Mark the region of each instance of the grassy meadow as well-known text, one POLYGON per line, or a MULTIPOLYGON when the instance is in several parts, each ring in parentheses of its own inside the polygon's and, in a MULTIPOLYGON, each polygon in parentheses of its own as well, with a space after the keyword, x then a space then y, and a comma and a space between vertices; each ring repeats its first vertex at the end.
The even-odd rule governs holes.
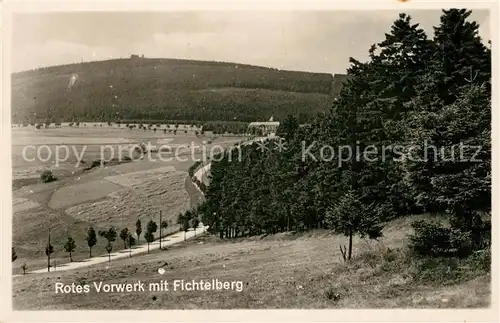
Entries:
POLYGON ((405 247, 406 234, 411 233, 409 222, 423 216, 395 220, 384 229, 384 237, 377 241, 354 239, 354 259, 346 265, 342 260, 338 245, 346 243, 346 237, 332 234, 323 230, 317 230, 302 234, 288 233, 223 241, 213 236, 202 236, 188 242, 146 255, 122 260, 70 272, 15 277, 13 282, 14 308, 19 310, 36 308, 51 309, 224 309, 246 308, 253 309, 300 308, 308 309, 339 308, 460 308, 488 307, 490 303, 490 274, 488 269, 478 266, 475 259, 452 259, 447 262, 419 260, 408 256, 405 247), (95 282, 112 283, 132 283, 140 281, 146 284, 167 280, 183 279, 187 280, 216 279, 227 281, 243 281, 243 291, 178 291, 96 293, 92 286, 89 294, 55 294, 55 283, 83 285, 95 282), (166 272, 162 275, 157 271, 162 267, 166 272))

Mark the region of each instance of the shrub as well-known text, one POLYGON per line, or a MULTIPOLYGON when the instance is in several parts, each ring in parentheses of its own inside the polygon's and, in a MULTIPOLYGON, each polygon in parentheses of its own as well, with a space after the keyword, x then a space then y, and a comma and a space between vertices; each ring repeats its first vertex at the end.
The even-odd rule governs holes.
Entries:
POLYGON ((98 167, 102 165, 104 165, 108 164, 104 161, 103 160, 101 164, 101 160, 94 160, 89 166, 84 169, 89 170, 90 170, 96 167, 98 167))
POLYGON ((436 222, 430 222, 421 220, 411 223, 415 233, 409 236, 409 246, 412 251, 418 255, 423 256, 430 256, 434 257, 439 256, 457 256, 464 257, 470 255, 474 249, 471 243, 471 233, 454 228, 447 228, 436 222))
POLYGON ((330 300, 336 301, 340 300, 341 296, 341 292, 340 294, 335 288, 331 287, 329 289, 325 291, 325 297, 330 300))
POLYGON ((75 285, 85 286, 87 283, 87 279, 84 277, 80 277, 78 278, 77 278, 75 282, 77 284, 75 285))
POLYGON ((492 249, 489 248, 477 251, 476 251, 467 259, 469 262, 472 269, 485 271, 486 272, 490 272, 491 268, 491 250, 492 249))
POLYGON ((42 183, 46 183, 51 182, 57 180, 57 178, 53 175, 52 171, 48 170, 44 170, 46 171, 43 171, 40 177, 42 183))
POLYGON ((433 284, 441 286, 448 285, 453 285, 471 280, 476 277, 486 275, 491 273, 491 259, 489 250, 483 250, 474 253, 465 258, 461 257, 427 257, 419 259, 415 262, 415 269, 412 274, 414 282, 419 283, 433 284))
POLYGON ((471 239, 472 237, 471 232, 465 232, 458 229, 452 228, 449 232, 450 249, 458 256, 465 257, 471 254, 474 248, 471 239))
POLYGON ((436 222, 431 222, 420 220, 412 223, 412 227, 415 233, 409 236, 409 248, 418 255, 425 256, 436 256, 445 254, 450 246, 450 229, 444 227, 440 224, 436 222))
POLYGON ((475 250, 479 250, 489 248, 491 244, 491 219, 484 220, 480 219, 470 227, 470 231, 472 247, 475 250))

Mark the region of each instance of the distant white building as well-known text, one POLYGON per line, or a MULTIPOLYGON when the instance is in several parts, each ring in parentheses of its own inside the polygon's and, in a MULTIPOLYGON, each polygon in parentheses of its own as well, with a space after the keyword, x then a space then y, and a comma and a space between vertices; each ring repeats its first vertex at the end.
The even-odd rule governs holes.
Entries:
POLYGON ((276 132, 279 126, 280 122, 270 121, 266 122, 251 122, 248 127, 248 132, 251 133, 257 129, 261 135, 274 135, 276 132))

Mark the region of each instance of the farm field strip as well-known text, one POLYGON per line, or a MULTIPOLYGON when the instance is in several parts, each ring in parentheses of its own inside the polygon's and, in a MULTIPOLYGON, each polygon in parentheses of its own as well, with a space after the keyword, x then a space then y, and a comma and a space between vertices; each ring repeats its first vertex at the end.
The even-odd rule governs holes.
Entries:
POLYGON ((102 198, 113 192, 117 191, 123 188, 123 187, 115 183, 104 180, 100 180, 78 184, 74 184, 60 188, 53 195, 49 202, 49 207, 56 209, 62 209, 77 204, 102 198))
POLYGON ((137 218, 147 222, 150 219, 156 219, 160 211, 163 211, 164 219, 173 221, 175 216, 179 213, 186 211, 189 204, 190 199, 188 194, 185 190, 184 184, 187 173, 182 172, 174 172, 169 176, 161 180, 146 180, 129 188, 125 188, 111 193, 106 196, 104 200, 98 201, 91 201, 81 204, 77 204, 67 208, 65 213, 81 221, 86 221, 93 224, 106 227, 110 225, 117 227, 133 227, 137 218))
POLYGON ((169 176, 176 171, 175 167, 171 166, 167 166, 146 170, 142 170, 123 174, 104 177, 104 180, 113 183, 120 185, 124 187, 131 187, 135 185, 141 184, 146 181, 155 180, 161 180, 169 176))

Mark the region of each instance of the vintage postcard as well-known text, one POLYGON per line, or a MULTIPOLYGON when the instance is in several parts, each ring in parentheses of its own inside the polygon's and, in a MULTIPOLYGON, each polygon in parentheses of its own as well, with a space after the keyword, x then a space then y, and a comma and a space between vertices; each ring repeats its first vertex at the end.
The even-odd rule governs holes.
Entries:
POLYGON ((6 151, 2 157, 2 216, 3 294, 6 299, 3 321, 145 320, 156 319, 209 321, 232 320, 327 321, 331 320, 468 321, 498 321, 498 250, 492 196, 492 106, 498 105, 498 2, 461 3, 408 1, 253 4, 249 2, 157 3, 125 2, 54 3, 8 1, 2 5, 2 142, 6 151))

